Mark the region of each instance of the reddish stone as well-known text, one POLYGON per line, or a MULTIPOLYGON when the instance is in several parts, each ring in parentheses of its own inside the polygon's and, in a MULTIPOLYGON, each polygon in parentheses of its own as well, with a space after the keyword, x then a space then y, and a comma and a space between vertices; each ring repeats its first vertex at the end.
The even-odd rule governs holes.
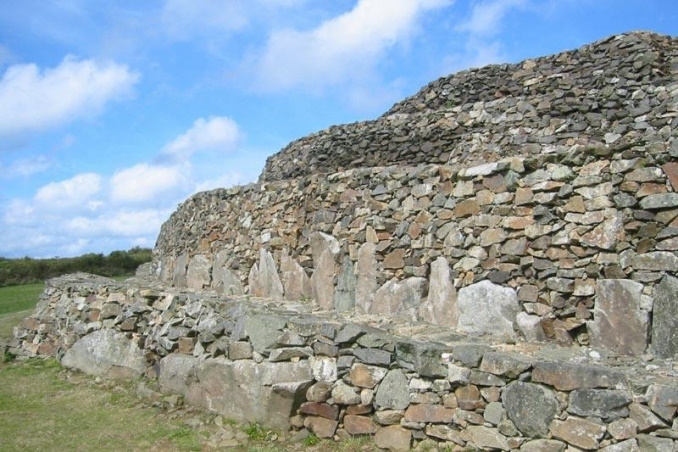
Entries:
POLYGON ((659 194, 667 192, 666 186, 662 184, 652 183, 643 183, 640 188, 636 194, 637 197, 642 197, 654 194, 659 194))
POLYGON ((477 201, 474 199, 470 199, 461 202, 455 206, 454 211, 454 215, 458 218, 462 218, 477 214, 481 211, 477 201))
POLYGON ((678 162, 668 162, 661 167, 667 177, 672 186, 674 191, 678 191, 678 162))
POLYGON ((180 337, 178 340, 178 352, 185 354, 192 354, 195 345, 198 338, 192 337, 180 337))
POLYGON ((463 386, 456 389, 455 392, 456 397, 459 408, 472 411, 481 406, 482 404, 481 399, 481 395, 479 389, 474 385, 466 385, 468 386, 463 386))
POLYGON ((321 438, 329 438, 333 437, 338 425, 337 421, 332 420, 320 417, 307 417, 304 422, 304 426, 307 428, 317 436, 321 438))
POLYGON ((368 414, 372 412, 372 406, 370 405, 364 405, 360 404, 358 405, 351 405, 346 408, 346 414, 349 415, 355 415, 368 414))
POLYGON ((412 438, 412 432, 398 425, 391 425, 380 429, 376 434, 374 438, 375 444, 381 449, 386 449, 392 451, 402 452, 409 451, 412 438))
POLYGON ((410 422, 427 423, 451 423, 454 417, 455 410, 440 405, 422 404, 417 404, 415 405, 410 405, 405 413, 405 420, 410 422))
POLYGON ((405 250, 401 248, 395 250, 387 255, 384 259, 383 264, 384 269, 399 269, 405 266, 404 260, 404 256, 405 250))
POLYGON ((344 427, 347 432, 352 435, 371 435, 377 432, 379 428, 370 417, 354 415, 346 415, 343 420, 344 427))
POLYGON ((318 416, 328 419, 337 420, 339 412, 338 407, 324 403, 306 402, 301 405, 299 412, 304 414, 318 416))

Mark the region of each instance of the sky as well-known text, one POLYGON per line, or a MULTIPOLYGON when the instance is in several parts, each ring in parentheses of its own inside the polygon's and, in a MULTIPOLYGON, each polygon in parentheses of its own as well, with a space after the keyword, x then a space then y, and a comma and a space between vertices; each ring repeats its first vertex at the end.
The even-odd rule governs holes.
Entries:
POLYGON ((62 257, 154 246, 161 225, 184 199, 199 191, 255 182, 267 159, 290 141, 333 125, 375 118, 434 79, 465 69, 493 63, 513 62, 573 49, 613 34, 642 29, 678 36, 678 1, 672 0, 119 0, 0 0, 0 257, 62 257))

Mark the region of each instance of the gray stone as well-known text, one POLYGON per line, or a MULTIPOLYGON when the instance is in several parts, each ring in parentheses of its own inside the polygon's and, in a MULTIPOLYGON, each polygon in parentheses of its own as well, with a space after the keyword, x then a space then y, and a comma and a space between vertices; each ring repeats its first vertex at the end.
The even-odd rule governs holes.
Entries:
POLYGON ((655 251, 634 256, 631 261, 632 267, 636 270, 662 271, 677 272, 678 270, 678 257, 675 253, 668 251, 655 251))
POLYGON ((607 280, 598 280, 596 287, 596 302, 593 310, 594 320, 587 323, 590 333, 592 345, 605 347, 620 354, 638 356, 644 353, 647 346, 649 319, 648 313, 641 308, 643 285, 634 281, 609 279, 607 280))
POLYGON ((517 325, 527 342, 543 342, 547 339, 541 323, 540 317, 535 315, 530 315, 525 312, 520 312, 516 317, 516 321, 517 325))
POLYGON ((186 394, 189 387, 197 382, 197 378, 195 370, 199 359, 192 356, 173 353, 162 358, 159 363, 158 382, 162 391, 181 395, 186 394))
POLYGON ((625 391, 601 389, 579 389, 571 392, 569 396, 568 412, 574 414, 584 417, 597 417, 607 421, 612 421, 628 415, 628 406, 632 400, 631 394, 625 391))
POLYGON ((655 194, 649 195, 645 197, 640 200, 640 204, 641 208, 650 210, 657 209, 661 209, 672 208, 678 206, 678 193, 664 193, 662 194, 655 194))
POLYGON ((334 384, 332 391, 332 397, 335 403, 343 405, 356 405, 361 403, 361 399, 360 394, 358 394, 353 386, 348 385, 341 380, 337 380, 334 384))
POLYGON ((604 425, 598 424, 581 418, 568 417, 565 421, 555 420, 551 421, 550 431, 553 436, 577 447, 588 450, 597 449, 599 445, 599 442, 605 433, 606 429, 604 425))
POLYGON ((429 280, 429 285, 428 296, 418 309, 418 316, 424 321, 434 324, 447 327, 456 328, 458 320, 457 296, 447 259, 441 256, 431 263, 431 270, 429 280))
POLYGON ((668 275, 664 277, 659 285, 655 286, 655 298, 653 306, 652 333, 652 337, 651 350, 656 357, 661 359, 674 358, 678 353, 678 278, 672 277, 668 275))
POLYGON ((324 356, 311 356, 309 359, 309 363, 311 367, 314 378, 318 381, 322 381, 333 382, 337 380, 338 376, 338 367, 336 358, 324 356))
POLYGON ((675 414, 678 407, 678 387, 653 384, 649 387, 646 394, 646 397, 651 410, 665 420, 670 422, 675 414))
POLYGON ((549 426, 558 411, 558 402, 553 392, 538 384, 515 381, 505 387, 502 393, 502 399, 509 418, 524 435, 531 437, 546 437, 549 431, 549 426))
POLYGON ((253 355, 253 351, 252 344, 246 341, 237 341, 228 343, 228 355, 229 359, 233 360, 246 359, 251 359, 253 355))
POLYGON ((505 353, 489 352, 484 355, 480 367, 481 371, 501 376, 505 376, 513 379, 516 378, 522 373, 531 368, 531 363, 521 356, 515 356, 505 353))
POLYGON ((316 260, 314 257, 314 271, 311 280, 313 298, 321 309, 326 310, 334 310, 334 287, 335 265, 334 256, 328 248, 324 248, 316 260))
POLYGON ((663 438, 647 435, 638 435, 637 440, 640 451, 645 452, 674 452, 674 442, 669 438, 663 438))
POLYGON ((388 281, 381 287, 376 292, 370 308, 370 313, 374 314, 389 315, 400 315, 413 320, 416 319, 417 310, 420 304, 424 287, 426 282, 425 278, 419 277, 411 277, 399 282, 395 278, 388 281))
POLYGON ((625 374, 621 371, 607 367, 599 366, 558 362, 538 362, 533 365, 532 376, 533 381, 539 383, 544 383, 552 386, 561 391, 570 391, 574 389, 587 388, 615 388, 620 387, 624 388, 628 387, 628 383, 625 374))
POLYGON ((376 395, 375 402, 375 406, 381 410, 386 409, 401 410, 405 410, 410 403, 408 381, 402 370, 396 369, 388 372, 379 385, 376 395))
POLYGON ((355 307, 356 299, 356 277, 354 273, 353 263, 348 255, 344 259, 341 272, 339 276, 335 293, 335 310, 339 312, 353 312, 355 307))
POLYGON ((638 403, 633 403, 629 405, 629 419, 633 420, 636 423, 638 432, 649 432, 666 426, 666 424, 647 407, 638 403))
POLYGON ((258 353, 263 354, 276 347, 279 336, 280 337, 282 329, 286 326, 287 320, 281 317, 273 315, 255 314, 248 314, 241 317, 236 325, 233 335, 233 339, 243 339, 249 336, 253 349, 258 353))
POLYGON ((491 348, 485 345, 475 344, 456 344, 453 349, 453 357, 455 361, 458 361, 467 367, 478 367, 485 353, 491 351, 491 348))
POLYGON ((173 262, 174 266, 172 277, 172 285, 176 287, 187 287, 186 275, 188 263, 188 255, 184 252, 177 257, 173 262))
POLYGON ((523 452, 564 452, 567 446, 566 444, 560 441, 555 440, 539 439, 528 441, 522 444, 519 450, 523 452))
POLYGON ((624 441, 604 447, 598 450, 602 452, 640 452, 636 439, 629 439, 624 441))
POLYGON ((298 301, 301 300, 310 299, 312 295, 311 278, 308 277, 303 267, 290 257, 286 249, 281 255, 280 269, 281 273, 285 299, 298 301))
POLYGON ((476 447, 488 449, 510 450, 507 438, 497 431, 497 430, 482 426, 468 426, 465 432, 470 436, 472 444, 476 447))
POLYGON ((313 355, 313 350, 309 347, 286 347, 284 348, 275 349, 270 352, 268 360, 272 362, 289 361, 295 358, 307 358, 313 355))
POLYGON ((131 378, 138 377, 146 370, 147 364, 144 353, 135 342, 127 338, 125 334, 109 329, 102 329, 91 333, 79 339, 64 355, 60 362, 66 367, 74 368, 86 373, 94 375, 122 378, 131 378))
POLYGON ((195 367, 196 382, 188 387, 184 397, 188 403, 217 413, 240 422, 257 422, 269 428, 289 429, 289 419, 303 400, 313 378, 307 361, 273 363, 269 362, 255 363, 249 360, 228 361, 223 358, 212 358, 202 362, 195 367))
POLYGON ((360 325, 354 324, 348 324, 342 328, 334 339, 334 342, 338 344, 344 344, 353 342, 359 337, 367 333, 368 329, 360 325))
POLYGON ((187 287, 194 289, 202 289, 205 287, 209 287, 211 283, 211 275, 212 263, 205 255, 197 255, 190 259, 188 266, 186 278, 187 280, 187 287))
POLYGON ((212 288, 219 293, 222 293, 228 295, 241 295, 245 293, 244 287, 237 275, 226 267, 229 257, 232 256, 232 252, 228 250, 222 250, 215 255, 214 262, 212 269, 212 288))
POLYGON ((263 248, 261 248, 259 254, 258 276, 259 280, 258 286, 263 291, 261 296, 278 300, 282 300, 284 291, 282 283, 279 276, 276 264, 271 253, 263 248))
POLYGON ((413 370, 423 377, 444 378, 448 377, 448 370, 446 364, 442 362, 442 357, 443 353, 449 352, 449 348, 440 344, 415 341, 401 341, 396 344, 395 358, 399 365, 407 369, 413 370))
POLYGON ((365 348, 360 348, 353 351, 354 356, 360 361, 366 364, 388 367, 392 360, 392 353, 384 350, 365 348))
POLYGON ((495 426, 500 423, 505 412, 503 405, 499 402, 490 402, 485 408, 483 415, 485 421, 495 426))
POLYGON ((426 425, 425 432, 427 436, 441 440, 455 443, 459 445, 464 445, 465 443, 461 436, 461 432, 455 428, 445 425, 441 425, 426 425))
POLYGON ((356 299, 356 312, 360 314, 365 314, 369 312, 376 292, 378 287, 377 282, 377 275, 376 245, 370 242, 361 245, 358 252, 357 268, 356 299))
POLYGON ((489 335, 515 339, 514 325, 517 314, 521 311, 515 290, 509 288, 496 285, 488 281, 481 282, 465 287, 459 290, 457 301, 459 311, 458 332, 477 335, 489 335))

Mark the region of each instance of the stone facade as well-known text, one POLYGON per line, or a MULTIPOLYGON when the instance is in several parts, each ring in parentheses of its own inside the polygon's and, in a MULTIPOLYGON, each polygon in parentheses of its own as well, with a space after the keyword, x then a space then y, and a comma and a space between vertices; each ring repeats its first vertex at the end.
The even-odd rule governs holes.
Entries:
POLYGON ((450 335, 449 328, 403 322, 372 315, 350 318, 339 313, 313 311, 311 304, 227 296, 188 289, 164 288, 156 282, 133 280, 123 283, 90 275, 78 274, 50 280, 36 313, 15 329, 14 351, 27 355, 55 356, 68 366, 106 377, 133 378, 142 375, 158 379, 162 391, 181 395, 186 402, 243 422, 259 422, 270 427, 310 431, 321 437, 345 437, 349 435, 374 435, 375 446, 392 450, 406 450, 419 444, 439 445, 454 450, 484 449, 495 450, 673 450, 677 445, 678 371, 671 360, 632 361, 600 349, 489 342, 450 335))

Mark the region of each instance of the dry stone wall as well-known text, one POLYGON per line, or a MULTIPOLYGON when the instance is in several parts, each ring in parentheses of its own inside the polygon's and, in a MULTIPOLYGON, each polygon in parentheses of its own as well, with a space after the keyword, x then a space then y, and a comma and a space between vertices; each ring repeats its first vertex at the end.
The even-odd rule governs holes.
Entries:
POLYGON ((50 280, 36 312, 15 329, 14 350, 29 355, 57 356, 64 365, 105 377, 131 378, 143 375, 158 379, 161 390, 182 396, 187 402, 236 420, 296 431, 299 439, 310 432, 324 438, 372 435, 376 447, 393 450, 439 446, 457 450, 471 449, 536 451, 593 450, 616 451, 675 450, 677 438, 678 372, 672 360, 632 361, 601 349, 497 344, 453 335, 445 328, 394 322, 381 316, 362 316, 351 319, 329 312, 313 312, 309 303, 270 301, 165 287, 139 279, 123 283, 90 275, 78 274, 50 280))
POLYGON ((676 318, 675 287, 671 282, 678 272, 678 152, 664 147, 635 146, 618 153, 609 145, 593 150, 583 147, 526 159, 512 158, 469 168, 438 166, 368 168, 203 193, 188 200, 164 225, 157 244, 159 270, 164 280, 177 286, 297 300, 312 299, 324 310, 401 316, 447 326, 466 334, 496 334, 514 340, 518 335, 530 340, 554 340, 564 344, 604 345, 621 354, 641 355, 652 338, 652 351, 663 357, 675 356, 678 346, 673 339, 676 318))
POLYGON ((494 65, 460 72, 434 81, 413 96, 397 104, 377 120, 336 126, 290 143, 284 150, 268 158, 261 181, 281 180, 319 173, 333 173, 355 168, 400 164, 404 165, 464 163, 469 166, 496 161, 512 156, 529 156, 571 148, 575 144, 597 147, 610 143, 620 150, 637 143, 665 142, 667 130, 678 128, 675 112, 675 93, 678 74, 678 38, 649 33, 629 33, 608 38, 575 50, 513 64, 494 65))

